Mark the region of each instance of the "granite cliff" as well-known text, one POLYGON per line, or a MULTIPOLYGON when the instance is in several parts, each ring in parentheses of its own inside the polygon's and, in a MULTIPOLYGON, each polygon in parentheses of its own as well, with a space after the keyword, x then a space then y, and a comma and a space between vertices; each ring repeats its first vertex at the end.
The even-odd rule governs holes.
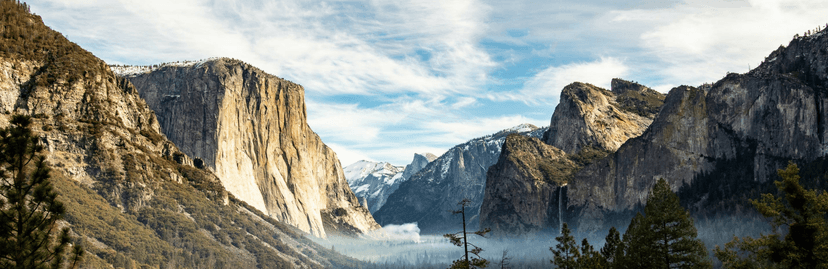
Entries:
POLYGON ((160 132, 161 127, 153 112, 128 80, 116 76, 104 62, 44 25, 41 18, 30 13, 26 5, 16 1, 2 0, 0 6, 0 81, 0 126, 7 126, 12 115, 21 114, 32 116, 34 131, 47 151, 46 156, 51 168, 52 184, 66 208, 66 220, 60 224, 70 228, 74 244, 83 244, 86 252, 81 268, 214 268, 297 267, 314 268, 355 266, 359 262, 345 257, 310 241, 294 228, 272 219, 228 194, 213 173, 193 167, 193 161, 160 132))
POLYGON ((466 197, 472 201, 467 210, 466 218, 469 229, 476 229, 479 224, 479 213, 483 198, 487 168, 497 162, 503 144, 509 134, 517 133, 528 136, 541 137, 547 128, 538 128, 529 124, 525 124, 501 131, 495 134, 477 138, 451 148, 441 156, 427 165, 408 180, 402 183, 398 189, 390 195, 384 206, 373 215, 381 225, 410 223, 417 222, 422 234, 438 234, 449 231, 454 231, 462 224, 459 215, 453 215, 450 211, 457 209, 457 203, 466 197))
POLYGON ((560 101, 556 108, 552 117, 548 133, 544 137, 547 144, 554 146, 570 154, 576 154, 584 147, 590 147, 605 151, 615 151, 628 139, 642 134, 652 121, 655 114, 661 106, 664 99, 663 95, 653 90, 638 84, 614 78, 611 83, 613 87, 610 91, 588 84, 576 82, 565 87, 562 91, 560 101))
POLYGON ((641 135, 652 122, 663 103, 664 95, 639 84, 619 79, 612 79, 610 91, 588 84, 576 82, 565 87, 551 120, 550 128, 544 136, 544 141, 518 136, 507 136, 498 162, 488 169, 485 192, 480 215, 481 226, 491 228, 496 235, 507 236, 526 235, 548 229, 559 229, 563 215, 564 198, 567 194, 566 187, 577 171, 617 150, 627 140, 641 135))
POLYGON ((324 237, 328 234, 363 234, 380 228, 367 209, 363 207, 348 186, 336 154, 311 130, 307 123, 303 88, 299 85, 266 73, 259 69, 237 60, 219 58, 199 62, 160 65, 147 71, 132 72, 134 68, 122 68, 122 74, 130 80, 147 103, 156 113, 161 131, 187 155, 200 159, 205 167, 214 171, 228 191, 268 215, 319 237, 324 237))
POLYGON ((481 227, 490 228, 498 236, 517 236, 529 234, 551 227, 558 228, 560 217, 559 206, 550 204, 560 201, 561 192, 566 182, 565 175, 570 174, 577 168, 577 164, 568 158, 565 152, 555 147, 549 145, 536 138, 514 135, 509 135, 505 141, 498 162, 489 168, 487 175, 486 186, 483 201, 480 212, 481 227))
POLYGON ((668 95, 664 106, 650 127, 642 136, 630 140, 615 153, 585 168, 576 174, 568 187, 565 220, 576 225, 579 231, 592 231, 629 220, 629 214, 644 202, 648 191, 659 177, 666 179, 674 191, 678 191, 687 207, 695 214, 727 213, 736 210, 732 205, 742 203, 748 195, 773 178, 776 169, 781 168, 789 161, 808 163, 828 154, 826 128, 828 81, 828 35, 823 31, 807 37, 796 38, 786 47, 781 47, 769 55, 759 67, 745 74, 729 74, 714 84, 699 88, 684 86, 672 89, 668 95))

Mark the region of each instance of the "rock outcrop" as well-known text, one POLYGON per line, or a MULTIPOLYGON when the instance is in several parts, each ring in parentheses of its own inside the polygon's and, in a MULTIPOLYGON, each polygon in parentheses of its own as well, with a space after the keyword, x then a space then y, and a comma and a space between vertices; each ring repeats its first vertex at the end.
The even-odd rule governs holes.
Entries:
POLYGON ((607 216, 619 215, 628 220, 621 212, 630 212, 646 200, 647 193, 658 178, 665 178, 676 192, 681 186, 691 189, 701 186, 691 197, 693 208, 708 210, 724 200, 715 200, 712 194, 721 190, 730 190, 727 196, 736 197, 753 190, 739 188, 768 181, 778 168, 782 168, 788 161, 807 162, 826 155, 826 128, 828 82, 826 68, 828 64, 828 35, 823 31, 812 36, 794 39, 787 48, 782 47, 772 53, 761 66, 745 74, 729 74, 721 80, 702 89, 684 86, 672 89, 668 95, 664 106, 650 127, 642 136, 630 140, 615 153, 585 168, 577 173, 569 186, 568 201, 571 223, 576 223, 580 231, 594 231, 614 221, 607 216), (726 172, 737 169, 726 178, 696 182, 698 178, 726 172))
POLYGON ((350 187, 356 196, 363 201, 363 205, 373 213, 380 209, 385 203, 389 195, 398 189, 400 184, 408 179, 415 173, 422 169, 430 162, 438 157, 430 153, 421 154, 415 153, 412 163, 404 167, 394 166, 386 162, 359 161, 344 168, 344 173, 350 187))
POLYGON ((348 186, 335 153, 323 143, 307 124, 303 87, 299 85, 271 75, 245 63, 235 60, 221 58, 185 64, 162 65, 147 72, 139 72, 126 75, 156 114, 162 131, 188 155, 203 160, 204 166, 214 171, 228 191, 268 215, 319 237, 326 237, 327 233, 346 234, 362 234, 379 228, 367 209, 363 207, 348 186))
POLYGON ((508 136, 503 145, 501 154, 497 163, 488 169, 484 197, 480 212, 481 227, 490 228, 497 236, 519 236, 528 235, 552 227, 558 230, 561 223, 561 207, 563 187, 566 183, 566 178, 561 175, 571 174, 577 168, 577 164, 567 158, 566 153, 535 138, 522 136, 513 134, 508 136))
POLYGON ((220 268, 355 267, 359 262, 343 256, 310 241, 294 228, 269 218, 227 194, 215 174, 193 167, 193 161, 162 134, 156 116, 128 80, 116 76, 104 62, 44 25, 40 17, 29 13, 24 3, 2 0, 0 6, 0 53, 0 127, 7 127, 13 114, 30 115, 33 121, 33 132, 40 137, 51 172, 51 184, 66 208, 66 219, 60 225, 71 229, 72 238, 84 241, 85 256, 79 268, 161 268, 167 266, 194 268, 220 268))
POLYGON ((550 128, 544 137, 546 144, 540 141, 516 136, 508 136, 498 162, 489 168, 486 181, 485 196, 481 210, 481 226, 491 228, 496 235, 505 236, 526 235, 548 229, 560 229, 563 208, 566 204, 567 183, 572 180, 573 174, 585 166, 613 152, 628 139, 639 136, 652 122, 655 115, 663 103, 664 95, 639 84, 619 79, 613 79, 611 92, 589 84, 576 82, 565 87, 551 120, 550 128))
POLYGON ((486 182, 486 172, 489 166, 497 162, 503 144, 507 135, 514 133, 540 138, 546 129, 525 124, 502 131, 495 134, 474 139, 452 148, 400 185, 398 189, 388 197, 387 203, 374 214, 375 219, 382 225, 392 224, 417 223, 422 234, 440 234, 444 232, 455 232, 461 225, 460 215, 454 215, 450 212, 457 209, 457 203, 466 198, 472 201, 466 211, 468 229, 476 229, 480 222, 478 214, 483 200, 483 193, 486 182))
POLYGON ((430 153, 425 153, 421 154, 416 152, 411 163, 405 167, 402 176, 406 180, 411 178, 415 174, 421 170, 431 162, 439 157, 435 155, 430 153))
POLYGON ((576 82, 565 87, 561 94, 560 102, 556 108, 550 123, 549 132, 545 137, 545 143, 561 149, 570 154, 576 154, 584 147, 591 147, 606 151, 615 151, 628 139, 641 135, 654 118, 653 110, 657 110, 662 104, 665 96, 646 87, 618 79, 613 79, 612 84, 614 88, 610 91, 588 84, 576 82))

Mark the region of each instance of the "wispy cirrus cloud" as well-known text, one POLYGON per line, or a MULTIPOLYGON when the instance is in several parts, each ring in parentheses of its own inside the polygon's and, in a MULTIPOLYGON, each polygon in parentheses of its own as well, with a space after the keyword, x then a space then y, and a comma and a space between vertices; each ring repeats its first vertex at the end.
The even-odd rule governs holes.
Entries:
POLYGON ((525 82, 522 89, 515 92, 495 93, 489 95, 489 98, 496 100, 513 100, 520 101, 532 104, 557 104, 561 91, 565 86, 574 82, 581 82, 588 83, 608 89, 610 88, 611 79, 616 78, 623 77, 629 73, 629 68, 621 61, 615 58, 609 57, 603 57, 598 60, 590 62, 580 62, 572 63, 560 66, 554 66, 546 68, 536 74, 525 82))
POLYGON ((414 152, 430 151, 436 154, 466 140, 526 122, 541 125, 547 123, 563 87, 577 80, 608 88, 612 77, 635 80, 665 92, 677 84, 696 85, 717 80, 729 72, 743 72, 761 62, 768 53, 789 41, 792 35, 827 23, 828 6, 818 0, 761 0, 727 1, 703 0, 626 1, 455 0, 389 1, 367 0, 346 1, 264 0, 240 1, 227 0, 133 1, 123 0, 41 0, 31 3, 34 12, 43 16, 46 23, 108 62, 122 64, 148 64, 222 56, 241 59, 270 73, 304 85, 310 125, 340 156, 344 165, 361 158, 407 164, 414 152))

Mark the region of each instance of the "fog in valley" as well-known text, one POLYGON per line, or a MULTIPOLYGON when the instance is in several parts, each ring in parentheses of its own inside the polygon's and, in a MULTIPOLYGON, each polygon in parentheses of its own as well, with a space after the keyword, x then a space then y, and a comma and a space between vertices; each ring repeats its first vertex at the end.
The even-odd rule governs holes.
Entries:
MULTIPOLYGON (((362 238, 331 237, 324 239, 309 236, 317 243, 343 254, 369 263, 369 268, 449 268, 452 261, 463 258, 463 248, 452 245, 445 237, 438 235, 420 235, 416 222, 400 225, 388 225, 383 228, 388 235, 362 238)), ((494 238, 489 236, 485 239, 470 233, 468 241, 482 248, 481 256, 490 262, 489 268, 500 268, 506 250, 506 268, 550 268, 553 255, 549 248, 557 244, 556 238, 560 232, 556 229, 520 238, 494 238)), ((709 252, 711 260, 717 263, 711 252, 717 245, 721 246, 733 239, 734 235, 739 237, 748 236, 756 237, 771 230, 766 221, 756 216, 728 216, 720 218, 709 218, 695 219, 695 225, 698 230, 698 238, 704 242, 709 252)), ((579 247, 583 238, 587 238, 590 244, 598 251, 603 245, 610 226, 605 229, 591 234, 573 233, 579 247)), ((627 227, 616 227, 623 234, 627 227)))

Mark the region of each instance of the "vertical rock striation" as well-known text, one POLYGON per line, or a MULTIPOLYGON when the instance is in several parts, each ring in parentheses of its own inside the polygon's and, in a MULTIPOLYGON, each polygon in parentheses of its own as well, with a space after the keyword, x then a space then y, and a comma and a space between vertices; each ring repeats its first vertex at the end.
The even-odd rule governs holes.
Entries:
POLYGON ((481 226, 491 228, 496 235, 507 236, 525 235, 560 226, 563 216, 563 209, 566 205, 567 184, 578 170, 616 150, 629 139, 641 135, 650 124, 663 103, 664 95, 639 84, 619 79, 613 79, 611 92, 589 84, 576 82, 564 87, 561 96, 561 100, 552 117, 550 128, 544 136, 545 144, 538 140, 509 135, 503 146, 502 153, 496 164, 490 167, 487 174, 485 195, 481 211, 481 226))
POLYGON ((578 166, 566 157, 566 153, 559 149, 544 143, 540 139, 516 135, 509 135, 506 139, 497 163, 488 169, 484 197, 480 212, 481 227, 490 228, 497 236, 517 236, 528 235, 552 227, 558 227, 561 222, 559 211, 562 200, 562 190, 566 183, 561 174, 570 174, 578 166))
POLYGON ((690 189, 700 187, 689 198, 697 210, 715 210, 723 200, 714 200, 712 193, 722 190, 730 190, 726 196, 739 196, 752 190, 739 187, 768 181, 776 169, 781 168, 789 161, 807 162, 826 155, 826 104, 828 100, 828 71, 828 35, 823 31, 811 36, 794 39, 787 48, 782 47, 770 54, 760 66, 745 74, 729 74, 721 80, 703 89, 684 86, 671 90, 660 113, 648 130, 641 136, 629 141, 613 154, 581 170, 570 183, 568 196, 571 215, 579 230, 590 231, 606 225, 609 216, 632 210, 646 200, 647 192, 658 178, 665 178, 676 192, 682 185, 690 189), (740 171, 726 178, 697 182, 695 179, 736 169, 740 171))
POLYGON ((201 159, 206 167, 213 170, 229 192, 270 216, 320 237, 325 237, 328 233, 359 234, 380 228, 366 209, 361 205, 348 186, 335 153, 323 143, 307 124, 303 89, 300 85, 278 78, 240 61, 223 58, 185 64, 164 65, 149 72, 140 72, 127 75, 151 108, 155 111, 162 131, 188 155, 201 159))

